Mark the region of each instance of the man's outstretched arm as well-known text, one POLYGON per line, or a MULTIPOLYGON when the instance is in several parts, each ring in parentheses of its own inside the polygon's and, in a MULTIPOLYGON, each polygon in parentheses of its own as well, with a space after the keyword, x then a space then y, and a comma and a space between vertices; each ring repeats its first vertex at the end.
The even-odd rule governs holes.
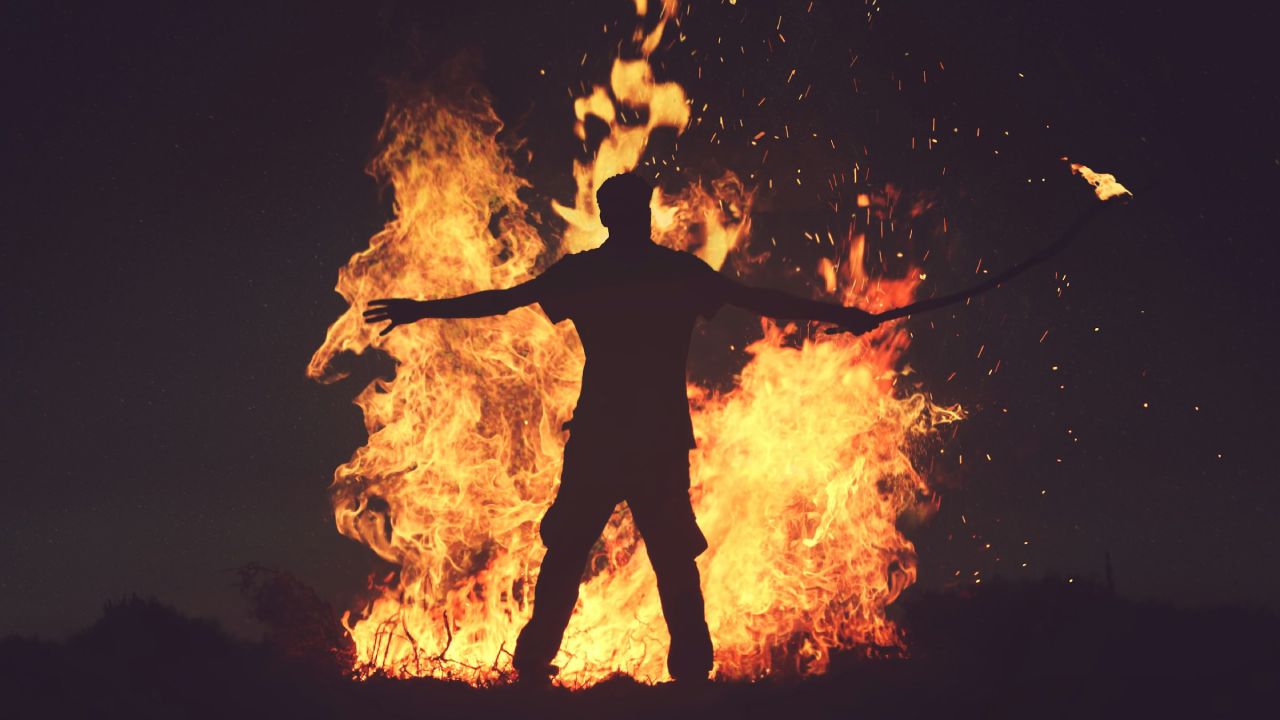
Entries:
POLYGON ((791 320, 813 320, 834 324, 856 334, 866 333, 878 326, 879 322, 874 316, 860 309, 798 297, 778 290, 750 287, 721 276, 724 286, 725 301, 767 317, 791 320))
POLYGON ((505 314, 514 309, 537 302, 537 286, 533 280, 512 288, 501 290, 487 290, 453 298, 423 301, 399 298, 377 299, 369 302, 369 309, 364 312, 364 318, 367 323, 390 322, 379 334, 385 335, 398 326, 412 323, 424 318, 471 318, 505 314))

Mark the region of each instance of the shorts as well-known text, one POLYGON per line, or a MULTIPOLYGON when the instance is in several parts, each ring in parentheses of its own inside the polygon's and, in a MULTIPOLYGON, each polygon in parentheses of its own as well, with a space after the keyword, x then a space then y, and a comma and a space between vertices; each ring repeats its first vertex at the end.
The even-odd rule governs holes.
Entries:
POLYGON ((546 548, 586 553, 594 545, 617 504, 625 500, 651 557, 692 558, 707 550, 707 542, 697 523, 689 497, 690 478, 687 449, 639 454, 632 451, 616 452, 604 443, 584 443, 571 438, 566 447, 561 483, 556 499, 543 518, 540 527, 541 538, 546 548))

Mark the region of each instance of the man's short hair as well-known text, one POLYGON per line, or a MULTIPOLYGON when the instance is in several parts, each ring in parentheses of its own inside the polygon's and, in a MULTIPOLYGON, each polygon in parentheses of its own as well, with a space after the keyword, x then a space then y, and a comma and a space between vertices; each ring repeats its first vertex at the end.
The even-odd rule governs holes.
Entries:
POLYGON ((613 176, 599 186, 596 196, 598 208, 606 225, 620 222, 625 223, 633 219, 647 223, 649 212, 649 204, 654 188, 645 180, 639 176, 631 173, 625 173, 613 176))

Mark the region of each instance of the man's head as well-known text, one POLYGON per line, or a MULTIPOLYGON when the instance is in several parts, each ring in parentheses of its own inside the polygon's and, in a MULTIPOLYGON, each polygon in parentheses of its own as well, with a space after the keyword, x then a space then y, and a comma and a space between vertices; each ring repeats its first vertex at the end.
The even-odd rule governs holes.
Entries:
POLYGON ((645 239, 649 237, 651 217, 649 205, 653 190, 652 186, 642 178, 629 172, 608 178, 599 188, 596 196, 602 224, 611 230, 611 234, 642 234, 645 239))

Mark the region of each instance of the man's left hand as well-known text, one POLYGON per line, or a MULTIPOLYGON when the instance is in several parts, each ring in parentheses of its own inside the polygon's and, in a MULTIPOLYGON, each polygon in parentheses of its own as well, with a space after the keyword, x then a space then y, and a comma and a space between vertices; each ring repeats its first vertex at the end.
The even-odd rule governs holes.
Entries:
POLYGON ((881 323, 875 316, 855 307, 846 307, 842 309, 841 316, 836 323, 840 329, 860 336, 875 329, 881 323))

